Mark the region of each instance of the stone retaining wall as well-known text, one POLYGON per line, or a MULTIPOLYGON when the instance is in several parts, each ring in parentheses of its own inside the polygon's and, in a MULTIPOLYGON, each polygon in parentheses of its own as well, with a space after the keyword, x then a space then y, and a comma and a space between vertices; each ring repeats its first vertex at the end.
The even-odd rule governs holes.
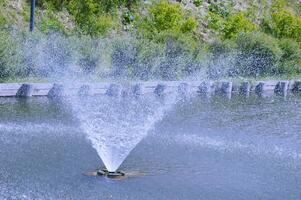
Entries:
POLYGON ((181 94, 189 92, 208 94, 217 93, 231 94, 236 93, 248 94, 252 92, 257 94, 270 93, 285 94, 290 91, 297 92, 301 92, 301 81, 292 81, 284 80, 282 81, 268 81, 248 82, 234 83, 226 81, 221 82, 207 81, 180 81, 158 82, 139 82, 123 84, 115 83, 78 83, 72 84, 50 83, 26 83, 22 84, 16 83, 10 83, 0 84, 0 97, 21 97, 44 96, 54 97, 76 95, 106 95, 117 96, 127 93, 139 95, 154 93, 159 95, 164 93, 177 92, 181 94))

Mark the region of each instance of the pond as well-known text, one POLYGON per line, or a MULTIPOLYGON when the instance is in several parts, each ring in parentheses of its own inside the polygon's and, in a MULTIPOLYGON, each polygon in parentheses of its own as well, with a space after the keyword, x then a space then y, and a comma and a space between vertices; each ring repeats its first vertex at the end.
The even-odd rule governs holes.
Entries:
POLYGON ((66 103, 59 100, 37 97, 27 99, 7 98, 0 98, 0 199, 83 199, 87 200, 104 199, 128 200, 157 199, 225 200, 242 199, 246 200, 263 199, 281 200, 286 199, 301 200, 301 96, 291 95, 284 97, 276 96, 263 98, 253 95, 246 97, 235 95, 231 99, 222 96, 202 97, 198 96, 188 100, 179 101, 169 109, 161 119, 156 121, 146 136, 127 157, 120 168, 123 172, 137 170, 145 172, 144 176, 130 178, 118 181, 102 177, 86 177, 83 173, 103 166, 102 162, 87 136, 80 126, 78 121, 66 103))

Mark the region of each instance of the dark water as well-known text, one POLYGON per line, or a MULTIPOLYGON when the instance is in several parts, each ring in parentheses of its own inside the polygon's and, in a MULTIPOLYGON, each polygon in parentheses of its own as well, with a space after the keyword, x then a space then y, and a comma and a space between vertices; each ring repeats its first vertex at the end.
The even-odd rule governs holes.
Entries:
POLYGON ((103 199, 129 199, 137 200, 148 199, 231 200, 252 200, 256 199, 267 200, 301 200, 301 97, 296 96, 265 98, 253 96, 246 98, 235 96, 230 100, 224 97, 213 97, 209 99, 199 97, 187 102, 179 103, 159 122, 149 134, 134 150, 120 168, 125 171, 138 170, 146 172, 147 176, 126 179, 122 181, 116 181, 98 177, 85 177, 81 173, 102 165, 101 161, 82 131, 66 105, 46 98, 34 98, 26 100, 10 98, 0 98, 0 199, 82 199, 86 200, 103 199))

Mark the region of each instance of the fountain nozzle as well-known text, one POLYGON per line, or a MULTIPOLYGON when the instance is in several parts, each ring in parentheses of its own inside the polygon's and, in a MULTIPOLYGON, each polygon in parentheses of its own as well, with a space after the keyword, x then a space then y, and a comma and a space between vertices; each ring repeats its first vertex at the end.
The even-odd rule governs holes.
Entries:
POLYGON ((120 171, 111 172, 106 169, 101 169, 97 171, 97 175, 100 176, 105 176, 109 178, 118 178, 125 177, 126 175, 124 172, 120 171))

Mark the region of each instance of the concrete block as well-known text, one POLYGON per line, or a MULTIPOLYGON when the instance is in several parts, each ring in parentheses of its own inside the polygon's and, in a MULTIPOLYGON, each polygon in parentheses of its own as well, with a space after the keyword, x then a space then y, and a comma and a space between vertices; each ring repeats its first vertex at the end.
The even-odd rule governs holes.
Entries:
POLYGON ((109 83, 95 83, 91 84, 88 84, 90 88, 89 89, 90 95, 105 95, 111 84, 109 83))
POLYGON ((33 87, 33 88, 32 96, 47 96, 49 92, 53 87, 53 84, 51 83, 32 83, 33 87))
POLYGON ((34 86, 31 84, 22 84, 22 85, 19 89, 16 95, 18 97, 31 97, 33 93, 34 89, 34 86))
POLYGON ((154 93, 158 95, 160 95, 164 94, 165 91, 167 87, 167 85, 163 84, 158 84, 155 89, 154 93))
POLYGON ((144 82, 139 84, 141 84, 141 90, 142 88, 141 92, 143 92, 140 94, 152 94, 154 93, 156 88, 158 84, 158 82, 144 82))
POLYGON ((301 92, 301 81, 296 81, 294 84, 293 91, 296 92, 301 92))
POLYGON ((276 87, 276 86, 278 83, 278 81, 260 81, 262 82, 258 82, 255 88, 255 92, 257 93, 261 93, 267 91, 274 91, 276 87))
POLYGON ((248 82, 243 82, 240 87, 240 93, 243 94, 248 94, 251 90, 251 84, 248 82))
POLYGON ((118 84, 111 84, 108 89, 106 93, 106 95, 113 96, 118 97, 116 96, 121 96, 122 94, 122 86, 118 84))
POLYGON ((277 94, 278 94, 286 96, 289 86, 290 82, 288 81, 281 81, 276 85, 275 92, 277 94))
POLYGON ((184 96, 189 95, 190 93, 190 85, 187 83, 180 83, 178 86, 178 91, 177 91, 179 95, 184 96))
POLYGON ((17 93, 22 85, 23 84, 15 83, 8 83, 6 84, 0 84, 0 97, 13 97, 17 95, 17 93))
POLYGON ((78 93, 78 95, 82 97, 89 96, 91 95, 91 92, 90 85, 82 85, 79 90, 78 93))
POLYGON ((221 92, 226 94, 231 93, 232 93, 233 83, 231 82, 222 82, 221 87, 221 92))
POLYGON ((214 82, 208 81, 210 82, 202 82, 199 86, 198 94, 199 93, 201 93, 206 94, 215 92, 216 87, 215 86, 214 82))
POLYGON ((289 83, 288 90, 292 91, 293 90, 295 85, 295 81, 294 80, 290 80, 289 83))
POLYGON ((142 84, 138 83, 139 84, 134 84, 132 87, 132 93, 135 95, 140 95, 144 94, 144 89, 142 84))
POLYGON ((232 85, 232 93, 239 93, 240 91, 241 84, 237 83, 238 82, 233 82, 232 85))
POLYGON ((48 94, 48 97, 53 98, 54 98, 58 97, 63 96, 64 92, 64 86, 61 84, 56 84, 56 82, 50 90, 48 94))

